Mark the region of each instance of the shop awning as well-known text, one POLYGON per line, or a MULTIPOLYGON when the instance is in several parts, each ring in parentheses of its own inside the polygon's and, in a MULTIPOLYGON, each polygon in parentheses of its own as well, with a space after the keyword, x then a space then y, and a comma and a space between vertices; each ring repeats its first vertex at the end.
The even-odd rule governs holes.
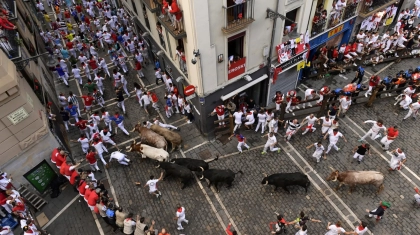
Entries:
POLYGON ((223 96, 221 96, 222 101, 224 101, 230 98, 236 94, 237 94, 245 90, 269 77, 265 74, 264 75, 256 79, 241 87, 223 96))

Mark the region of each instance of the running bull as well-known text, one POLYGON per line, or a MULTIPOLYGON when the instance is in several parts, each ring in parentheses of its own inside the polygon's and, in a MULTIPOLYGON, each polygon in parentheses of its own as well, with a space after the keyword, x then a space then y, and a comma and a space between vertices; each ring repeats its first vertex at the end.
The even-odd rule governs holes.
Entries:
POLYGON ((219 156, 217 154, 216 158, 213 159, 207 162, 203 160, 198 159, 186 158, 176 158, 171 160, 171 162, 179 165, 187 167, 189 170, 194 171, 201 171, 208 170, 209 168, 209 163, 218 159, 219 156))
POLYGON ((200 174, 200 180, 204 179, 208 180, 208 187, 210 188, 211 184, 213 184, 218 192, 219 192, 218 185, 219 183, 223 183, 224 181, 228 186, 226 187, 230 188, 235 178, 235 175, 239 173, 243 174, 244 173, 240 170, 236 172, 233 172, 233 171, 229 169, 225 170, 217 169, 211 169, 205 170, 204 168, 200 167, 202 171, 200 174))
POLYGON ((290 193, 290 192, 287 188, 287 186, 297 185, 302 187, 305 188, 306 194, 308 188, 310 184, 310 182, 307 175, 304 174, 299 172, 294 172, 296 173, 281 173, 273 174, 269 176, 268 175, 264 173, 264 177, 261 183, 261 184, 266 185, 274 185, 275 187, 274 191, 275 190, 279 187, 283 188, 286 191, 290 193))
POLYGON ((345 171, 340 173, 337 169, 335 171, 331 173, 329 177, 327 177, 326 181, 339 181, 339 185, 334 189, 337 190, 344 184, 349 185, 350 189, 349 193, 351 193, 356 185, 372 184, 373 185, 378 188, 377 193, 379 193, 383 190, 384 186, 383 184, 384 176, 381 172, 373 171, 345 171))
POLYGON ((128 153, 129 152, 138 152, 143 155, 141 156, 144 158, 148 158, 159 161, 160 162, 164 161, 168 161, 169 157, 169 153, 163 149, 156 148, 148 145, 142 144, 141 142, 137 143, 136 143, 135 139, 131 145, 126 147, 128 153))
POLYGON ((158 165, 155 167, 165 170, 165 174, 164 179, 167 177, 172 175, 173 177, 178 178, 181 180, 182 185, 181 189, 184 189, 189 182, 193 177, 193 173, 188 168, 173 163, 167 162, 158 162, 158 165))

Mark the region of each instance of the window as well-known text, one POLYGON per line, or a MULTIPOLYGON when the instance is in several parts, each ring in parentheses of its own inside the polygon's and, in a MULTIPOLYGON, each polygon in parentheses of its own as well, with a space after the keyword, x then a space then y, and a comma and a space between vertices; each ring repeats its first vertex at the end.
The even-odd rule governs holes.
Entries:
POLYGON ((296 9, 286 13, 286 18, 290 20, 285 20, 284 29, 284 36, 292 32, 296 26, 296 23, 295 23, 298 16, 298 14, 299 8, 296 8, 296 9), (291 22, 292 21, 294 22, 291 22))
POLYGON ((142 4, 142 8, 145 21, 146 25, 146 26, 149 30, 150 31, 151 29, 148 17, 146 8, 145 4, 142 4))
POLYGON ((137 16, 138 14, 137 9, 135 4, 134 1, 134 0, 131 1, 133 9, 136 14, 137 16))
POLYGON ((244 57, 244 48, 245 32, 236 35, 229 38, 228 39, 228 54, 229 58, 231 56, 242 58, 244 57))

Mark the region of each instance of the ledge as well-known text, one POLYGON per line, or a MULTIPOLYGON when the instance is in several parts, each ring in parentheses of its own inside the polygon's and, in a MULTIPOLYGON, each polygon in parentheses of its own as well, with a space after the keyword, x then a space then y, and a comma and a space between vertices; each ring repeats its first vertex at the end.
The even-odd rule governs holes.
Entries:
POLYGON ((228 27, 223 27, 222 30, 225 34, 230 34, 238 31, 243 29, 253 22, 256 21, 252 18, 248 18, 246 19, 242 19, 234 23, 230 23, 226 26, 228 27))

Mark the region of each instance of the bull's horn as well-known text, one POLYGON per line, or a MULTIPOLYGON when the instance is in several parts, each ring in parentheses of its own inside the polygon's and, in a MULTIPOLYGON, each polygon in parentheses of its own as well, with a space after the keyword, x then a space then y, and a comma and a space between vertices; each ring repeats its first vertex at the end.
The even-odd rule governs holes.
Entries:
POLYGON ((329 167, 330 169, 334 171, 336 170, 330 166, 329 167))
POLYGON ((202 167, 198 167, 203 171, 204 171, 204 168, 202 167))
POLYGON ((175 156, 176 160, 178 158, 176 154, 175 156))
POLYGON ((268 185, 268 179, 265 184, 266 185, 268 185))
POLYGON ((134 138, 133 143, 134 144, 136 144, 136 140, 134 138))
POLYGON ((126 146, 126 149, 132 148, 130 146, 126 146))
POLYGON ((132 148, 130 146, 128 150, 127 151, 127 152, 131 152, 132 150, 132 148))
POLYGON ((136 128, 134 128, 134 129, 129 132, 134 132, 136 128))
POLYGON ((158 165, 154 168, 159 168, 160 167, 160 163, 158 163, 158 165))
POLYGON ((267 177, 269 176, 265 173, 263 173, 264 178, 265 177, 267 177))
MULTIPOLYGON (((201 181, 204 177, 204 176, 203 174, 200 178, 201 181)), ((200 166, 200 168, 201 168, 201 167, 200 166)))

